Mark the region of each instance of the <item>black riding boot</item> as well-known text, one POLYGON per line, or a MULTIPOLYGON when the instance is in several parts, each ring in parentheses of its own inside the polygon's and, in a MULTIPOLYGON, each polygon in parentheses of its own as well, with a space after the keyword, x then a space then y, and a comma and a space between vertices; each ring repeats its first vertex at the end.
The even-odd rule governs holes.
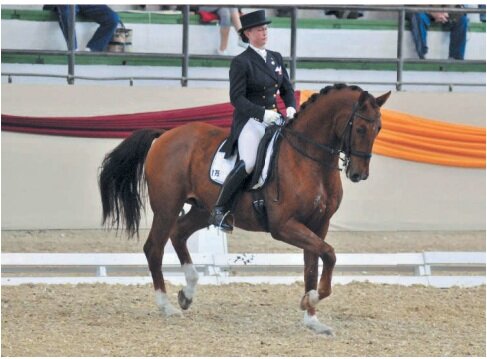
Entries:
POLYGON ((245 169, 245 164, 243 160, 240 160, 228 175, 222 186, 216 203, 210 215, 209 224, 218 227, 225 232, 230 232, 234 229, 231 224, 226 223, 225 218, 228 213, 228 207, 237 191, 247 176, 248 175, 245 169))

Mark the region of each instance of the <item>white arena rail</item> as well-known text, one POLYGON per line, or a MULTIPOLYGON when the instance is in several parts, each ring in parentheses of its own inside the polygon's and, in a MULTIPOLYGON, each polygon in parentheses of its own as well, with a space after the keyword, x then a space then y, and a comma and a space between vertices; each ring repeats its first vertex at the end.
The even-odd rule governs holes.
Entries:
MULTIPOLYGON (((335 271, 334 284, 345 284, 355 281, 366 281, 374 283, 409 285, 418 284, 444 288, 454 286, 476 286, 485 284, 485 274, 486 256, 484 252, 425 252, 423 253, 368 253, 354 254, 338 253, 335 271)), ((145 255, 141 253, 1 253, 2 285, 17 285, 30 283, 61 284, 96 283, 119 284, 142 284, 153 283, 148 271, 145 255)), ((294 253, 282 254, 247 253, 243 254, 199 254, 192 255, 193 261, 200 275, 200 284, 258 283, 287 284, 303 281, 303 255, 294 253)), ((183 284, 185 280, 176 255, 171 253, 164 256, 164 271, 165 279, 174 284, 183 284)))

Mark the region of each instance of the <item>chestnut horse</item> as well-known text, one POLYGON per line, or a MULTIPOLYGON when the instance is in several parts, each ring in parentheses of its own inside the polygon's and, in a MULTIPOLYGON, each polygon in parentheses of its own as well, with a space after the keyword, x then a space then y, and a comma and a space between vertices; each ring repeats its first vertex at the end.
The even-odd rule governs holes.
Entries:
MULTIPOLYGON (((301 248, 304 252, 304 275, 305 291, 300 303, 306 326, 319 333, 333 335, 331 328, 317 320, 316 308, 319 301, 331 294, 332 273, 336 259, 333 247, 325 241, 331 217, 337 210, 343 197, 338 161, 343 159, 346 176, 355 183, 369 177, 369 164, 373 143, 381 127, 380 107, 388 100, 389 92, 377 98, 356 86, 337 84, 325 88, 310 97, 302 106, 295 118, 284 125, 274 173, 262 191, 266 202, 268 229, 273 238, 301 248), (323 270, 318 283, 319 257, 323 262, 323 270)), ((196 122, 167 131, 145 129, 136 131, 105 157, 101 167, 99 182, 103 207, 103 222, 117 227, 124 223, 129 235, 137 234, 143 202, 142 192, 146 182, 153 215, 153 221, 144 249, 152 276, 157 305, 167 316, 182 313, 168 301, 161 267, 165 245, 170 238, 183 268, 187 284, 178 294, 179 307, 186 310, 192 302, 198 277, 186 245, 187 240, 192 233, 208 226, 210 211, 217 198, 219 186, 209 180, 210 163, 218 146, 228 135, 228 130, 196 122), (185 202, 193 205, 188 213, 179 215, 185 202)), ((252 194, 246 190, 239 195, 233 211, 236 227, 250 231, 265 231, 252 208, 252 194)))

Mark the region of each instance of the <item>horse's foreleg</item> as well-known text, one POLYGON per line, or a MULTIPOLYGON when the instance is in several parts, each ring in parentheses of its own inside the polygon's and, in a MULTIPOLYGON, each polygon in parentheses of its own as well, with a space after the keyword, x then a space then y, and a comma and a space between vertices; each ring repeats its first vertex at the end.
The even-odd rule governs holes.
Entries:
POLYGON ((304 312, 304 324, 309 328, 316 332, 329 335, 333 335, 332 329, 319 321, 316 315, 316 306, 321 299, 317 290, 318 266, 319 256, 311 252, 304 251, 305 270, 304 274, 305 284, 305 294, 301 300, 300 307, 304 312))
MULTIPOLYGON (((331 294, 331 283, 333 271, 336 262, 336 258, 334 248, 324 241, 324 251, 319 255, 323 261, 323 270, 319 285, 318 296, 318 301, 327 297, 331 294)), ((305 250, 304 256, 305 260, 305 268, 311 269, 306 271, 305 271, 306 294, 312 289, 316 289, 317 272, 318 258, 310 253, 307 254, 305 250), (306 279, 307 275, 311 276, 309 280, 306 279), (312 274, 307 274, 312 272, 312 274)), ((329 221, 326 221, 318 236, 324 240, 328 231, 329 221)))
POLYGON ((331 284, 332 280, 332 276, 336 261, 336 257, 334 249, 332 246, 325 242, 327 250, 321 257, 323 261, 323 269, 318 288, 319 300, 323 299, 327 297, 331 294, 332 290, 331 284))
POLYGON ((154 215, 153 223, 147 240, 144 246, 144 250, 152 277, 154 286, 156 303, 162 312, 164 312, 167 316, 176 315, 181 315, 181 311, 171 305, 167 297, 165 285, 162 270, 162 262, 164 251, 164 247, 167 242, 170 227, 164 225, 164 220, 157 215, 154 215))
POLYGON ((305 290, 305 294, 302 299, 300 304, 300 308, 307 311, 310 316, 314 316, 316 311, 315 307, 319 300, 317 291, 318 271, 318 266, 319 256, 314 253, 304 250, 304 274, 305 290))
POLYGON ((192 262, 191 256, 187 248, 187 240, 194 232, 207 226, 209 214, 206 210, 197 208, 196 206, 192 206, 191 210, 185 215, 179 218, 175 227, 171 235, 171 241, 181 263, 185 276, 187 285, 178 293, 178 300, 180 307, 184 310, 188 309, 192 302, 196 289, 198 278, 198 274, 192 262))
MULTIPOLYGON (((294 220, 290 220, 285 225, 280 227, 280 231, 272 234, 275 238, 303 249, 304 253, 305 269, 304 273, 305 285, 305 294, 300 303, 300 307, 304 311, 304 325, 318 333, 329 335, 333 335, 332 329, 319 321, 316 315, 316 306, 320 300, 324 298, 324 294, 330 295, 331 291, 331 284, 328 291, 322 289, 323 277, 321 278, 319 291, 317 291, 318 265, 319 258, 322 258, 324 264, 323 273, 331 267, 332 270, 335 263, 329 260, 329 252, 332 248, 306 226, 294 220)), ((331 282, 331 271, 327 279, 331 282)))

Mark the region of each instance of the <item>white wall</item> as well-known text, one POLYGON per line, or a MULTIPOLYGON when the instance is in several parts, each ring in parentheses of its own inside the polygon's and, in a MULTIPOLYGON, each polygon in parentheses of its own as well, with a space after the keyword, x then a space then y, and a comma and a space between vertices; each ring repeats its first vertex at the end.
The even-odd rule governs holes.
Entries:
POLYGON ((332 221, 332 228, 351 230, 485 230, 485 216, 486 182, 485 169, 469 169, 432 165, 406 161, 375 155, 371 160, 370 175, 367 181, 354 184, 342 177, 344 194, 342 205, 332 221))
POLYGON ((55 228, 98 228, 101 222, 101 211, 97 181, 97 170, 105 154, 115 147, 121 141, 112 139, 87 139, 83 138, 21 134, 2 131, 2 229, 55 228))

